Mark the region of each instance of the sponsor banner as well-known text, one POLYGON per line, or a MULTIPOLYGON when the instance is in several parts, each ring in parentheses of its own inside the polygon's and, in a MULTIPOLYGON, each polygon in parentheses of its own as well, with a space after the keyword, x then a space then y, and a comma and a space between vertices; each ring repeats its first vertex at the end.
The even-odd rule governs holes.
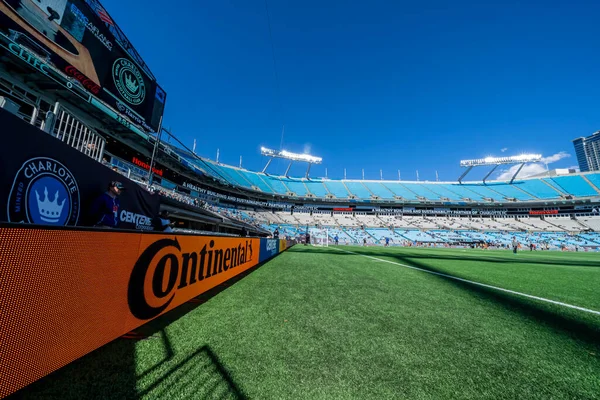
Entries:
POLYGON ((259 261, 262 262, 269 259, 276 255, 280 252, 280 239, 260 239, 260 257, 259 261))
MULTIPOLYGON (((138 166, 147 171, 151 170, 150 169, 150 165, 134 156, 131 161, 134 165, 138 166)), ((164 174, 164 173, 163 169, 154 167, 152 169, 153 173, 157 175, 162 178, 164 174)))
POLYGON ((509 212, 506 210, 495 210, 481 209, 459 210, 453 210, 448 208, 421 209, 413 207, 404 207, 400 210, 395 210, 393 209, 389 210, 385 210, 385 212, 409 214, 426 215, 437 215, 441 214, 462 215, 505 215, 509 212))
POLYGON ((574 209, 577 214, 590 213, 598 214, 600 211, 600 207, 593 205, 584 205, 582 206, 575 206, 574 209))
POLYGON ((554 215, 559 214, 559 211, 557 210, 530 210, 529 213, 529 215, 554 215))
POLYGON ((97 221, 95 216, 91 214, 93 201, 106 191, 110 181, 121 181, 126 189, 119 197, 120 206, 117 213, 118 227, 125 229, 153 230, 151 219, 158 214, 160 202, 158 195, 153 195, 143 189, 138 185, 57 139, 3 110, 0 110, 0 124, 3 136, 10 146, 0 146, 0 221, 65 226, 94 225, 97 221))
MULTIPOLYGON (((0 0, 0 34, 26 49, 45 63, 60 71, 93 95, 99 97, 132 121, 148 130, 157 131, 164 109, 166 94, 158 85, 137 53, 99 3, 94 0, 0 0)), ((38 68, 41 73, 49 74, 42 68, 38 68)))
POLYGON ((51 229, 5 224, 0 226, 0 298, 0 352, 0 399, 153 319, 224 282, 259 263, 260 239, 153 234, 60 228, 51 229))
POLYGON ((284 251, 288 248, 287 241, 285 239, 281 239, 280 241, 279 239, 279 251, 280 253, 284 251))
POLYGON ((204 188, 199 187, 192 183, 188 182, 184 182, 182 186, 188 189, 193 190, 204 196, 206 198, 214 198, 219 199, 226 200, 237 203, 253 205, 265 207, 287 209, 294 207, 289 203, 284 203, 261 201, 246 199, 239 198, 234 196, 217 193, 204 188))

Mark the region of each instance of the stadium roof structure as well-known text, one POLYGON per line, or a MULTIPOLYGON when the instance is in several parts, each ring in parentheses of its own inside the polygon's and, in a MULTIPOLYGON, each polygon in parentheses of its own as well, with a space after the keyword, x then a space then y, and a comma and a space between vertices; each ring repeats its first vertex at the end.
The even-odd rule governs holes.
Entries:
POLYGON ((495 170, 499 165, 514 164, 521 164, 517 171, 511 178, 510 183, 514 181, 516 177, 526 163, 542 162, 542 156, 539 154, 520 154, 522 155, 503 157, 492 157, 490 156, 482 159, 462 160, 460 162, 460 167, 465 167, 468 169, 458 178, 458 182, 461 183, 465 176, 470 172, 473 167, 480 166, 494 166, 483 179, 484 184, 487 179, 495 170))
MULTIPOLYGON (((300 201, 335 203, 380 204, 392 206, 411 205, 483 206, 502 206, 508 204, 547 204, 592 202, 600 204, 600 173, 580 173, 563 176, 530 177, 524 179, 505 181, 464 182, 460 181, 439 182, 388 180, 340 179, 329 179, 281 176, 224 164, 194 154, 189 149, 184 150, 163 142, 164 146, 171 147, 170 155, 177 155, 183 165, 194 164, 195 175, 200 174, 197 180, 215 188, 233 192, 251 199, 270 201, 276 200, 285 202, 300 201)), ((532 160, 540 160, 540 154, 527 157, 473 160, 466 164, 467 168, 474 167, 480 161, 483 166, 490 162, 493 166, 519 162, 523 164, 532 160)), ((292 155, 263 148, 264 155, 271 158, 284 158, 311 164, 321 162, 320 158, 307 155, 292 155)))
POLYGON ((261 155, 271 158, 269 160, 261 172, 265 173, 272 160, 275 158, 280 158, 290 160, 290 162, 286 170, 285 175, 287 178, 290 169, 294 161, 301 162, 307 162, 308 166, 305 177, 308 179, 311 165, 314 164, 321 164, 323 158, 314 156, 307 154, 302 154, 294 153, 284 150, 274 150, 263 147, 261 147, 261 155))

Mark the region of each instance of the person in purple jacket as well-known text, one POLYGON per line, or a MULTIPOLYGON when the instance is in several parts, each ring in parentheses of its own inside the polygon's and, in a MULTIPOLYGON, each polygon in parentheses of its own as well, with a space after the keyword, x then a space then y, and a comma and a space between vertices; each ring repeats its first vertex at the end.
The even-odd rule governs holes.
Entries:
POLYGON ((113 181, 108 186, 107 191, 98 197, 94 202, 92 206, 91 213, 95 219, 94 227, 110 228, 117 228, 119 220, 118 215, 120 204, 118 197, 125 188, 121 182, 113 181))

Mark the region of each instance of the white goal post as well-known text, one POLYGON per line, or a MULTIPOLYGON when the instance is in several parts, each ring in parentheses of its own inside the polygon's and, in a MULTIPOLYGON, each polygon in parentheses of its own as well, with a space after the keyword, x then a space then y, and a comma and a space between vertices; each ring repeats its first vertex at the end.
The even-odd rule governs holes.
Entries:
POLYGON ((329 233, 327 229, 313 229, 311 235, 311 244, 318 246, 328 247, 329 243, 329 233))

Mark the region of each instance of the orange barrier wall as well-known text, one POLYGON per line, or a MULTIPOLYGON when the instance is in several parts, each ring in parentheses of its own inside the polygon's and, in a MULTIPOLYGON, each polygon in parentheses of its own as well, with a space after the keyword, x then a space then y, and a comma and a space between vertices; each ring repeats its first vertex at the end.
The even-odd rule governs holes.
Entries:
POLYGON ((162 235, 105 231, 57 230, 0 227, 0 398, 6 396, 200 294, 258 264, 261 239, 162 235))

